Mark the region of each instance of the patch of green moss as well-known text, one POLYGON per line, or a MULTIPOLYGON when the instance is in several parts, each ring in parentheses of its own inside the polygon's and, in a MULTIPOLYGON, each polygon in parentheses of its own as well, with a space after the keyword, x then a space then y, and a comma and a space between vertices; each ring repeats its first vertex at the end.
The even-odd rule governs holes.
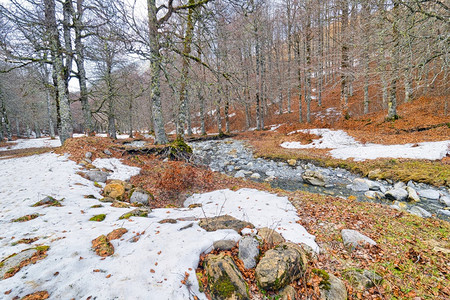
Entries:
POLYGON ((106 217, 106 215, 104 214, 98 214, 100 215, 96 215, 90 218, 89 221, 95 221, 99 222, 103 221, 106 217))
POLYGON ((100 204, 99 204, 95 205, 93 205, 89 208, 100 208, 104 206, 100 204))
POLYGON ((328 290, 331 288, 330 277, 328 273, 324 270, 320 269, 313 269, 312 272, 316 274, 322 278, 322 280, 320 284, 320 287, 326 290, 328 290))
POLYGON ((133 213, 127 213, 119 217, 119 219, 128 219, 133 216, 133 213))
POLYGON ((48 250, 50 247, 45 245, 41 245, 43 246, 38 246, 33 249, 35 249, 40 252, 44 252, 48 250))
POLYGON ((48 206, 60 207, 63 205, 59 202, 64 200, 65 199, 58 200, 50 196, 48 196, 32 205, 32 207, 45 206, 49 207, 48 206))
POLYGON ((12 222, 24 222, 32 220, 40 216, 38 215, 40 214, 33 214, 29 215, 26 215, 22 217, 16 218, 18 219, 13 219, 12 222))
POLYGON ((221 299, 227 299, 231 297, 236 291, 236 288, 228 276, 221 276, 211 287, 211 294, 218 296, 221 299))
POLYGON ((203 277, 203 273, 199 272, 196 272, 196 276, 199 284, 199 292, 203 293, 204 292, 203 281, 202 282, 204 275, 203 277))

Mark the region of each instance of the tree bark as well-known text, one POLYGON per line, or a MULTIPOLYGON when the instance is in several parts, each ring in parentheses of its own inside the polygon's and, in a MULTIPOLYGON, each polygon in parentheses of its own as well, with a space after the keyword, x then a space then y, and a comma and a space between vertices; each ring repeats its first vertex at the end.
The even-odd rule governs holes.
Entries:
POLYGON ((67 81, 65 75, 65 70, 62 57, 62 51, 59 39, 59 36, 55 13, 55 4, 54 0, 44 0, 45 10, 44 9, 46 24, 46 28, 49 45, 51 52, 52 63, 57 86, 59 107, 59 116, 60 122, 58 130, 60 139, 62 144, 73 135, 72 120, 69 101, 67 81))

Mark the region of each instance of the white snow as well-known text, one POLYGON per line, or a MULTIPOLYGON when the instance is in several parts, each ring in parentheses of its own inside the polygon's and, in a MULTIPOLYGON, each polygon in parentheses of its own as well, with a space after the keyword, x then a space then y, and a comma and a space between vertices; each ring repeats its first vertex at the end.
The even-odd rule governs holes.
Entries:
POLYGON ((284 125, 284 123, 282 124, 276 124, 268 126, 271 128, 268 130, 272 131, 275 131, 280 127, 283 125, 284 125))
MULTIPOLYGON (((52 153, 46 154, 20 158, 0 160, 0 260, 12 254, 40 244, 50 246, 48 257, 22 269, 13 277, 0 281, 0 292, 11 290, 11 297, 22 296, 37 291, 48 290, 51 299, 85 299, 90 296, 99 299, 192 299, 194 294, 200 299, 206 299, 205 295, 199 292, 195 272, 200 254, 211 250, 213 242, 222 239, 238 240, 240 236, 234 230, 223 230, 207 232, 198 226, 197 218, 227 214, 252 222, 256 226, 273 227, 287 239, 298 243, 302 242, 318 250, 314 237, 308 234, 303 227, 296 223, 298 219, 295 209, 287 198, 251 189, 243 189, 238 191, 222 190, 204 194, 193 195, 185 204, 202 203, 203 208, 154 209, 147 218, 132 218, 128 220, 117 220, 120 216, 132 209, 111 207, 107 202, 101 208, 90 208, 101 201, 82 197, 91 194, 100 199, 99 190, 91 182, 74 173, 80 169, 74 162, 52 153), (119 240, 112 241, 115 251, 115 255, 102 259, 91 250, 91 241, 101 235, 123 226, 129 231, 119 240), (36 202, 48 195, 61 199, 64 207, 30 207, 36 202), (11 222, 11 219, 38 212, 40 217, 24 223, 11 222), (11 245, 15 240, 33 237, 40 238, 31 245, 11 245), (101 212, 107 215, 103 222, 93 222, 88 219, 101 212), (175 224, 158 224, 165 218, 182 219, 175 224), (190 289, 181 283, 185 273, 189 273, 190 289), (140 237, 136 243, 132 240, 138 233, 140 237), (191 224, 187 229, 182 228, 191 224)), ((123 166, 118 159, 101 159, 93 161, 95 165, 113 170, 112 178, 124 179, 138 172, 137 168, 123 166)))
POLYGON ((12 144, 9 146, 0 148, 0 151, 4 151, 21 149, 30 148, 53 147, 57 147, 61 146, 60 140, 58 138, 53 140, 49 137, 45 138, 23 139, 19 139, 15 141, 8 142, 6 142, 12 144))
POLYGON ((311 144, 303 145, 299 142, 283 142, 280 147, 292 149, 307 149, 311 148, 326 149, 331 149, 330 154, 335 158, 342 159, 353 158, 357 161, 380 158, 399 158, 422 159, 436 160, 441 159, 447 155, 450 144, 450 140, 437 142, 426 142, 415 144, 385 145, 371 143, 363 144, 356 141, 343 130, 317 129, 308 129, 291 132, 289 135, 299 132, 314 134, 321 138, 313 140, 311 144))

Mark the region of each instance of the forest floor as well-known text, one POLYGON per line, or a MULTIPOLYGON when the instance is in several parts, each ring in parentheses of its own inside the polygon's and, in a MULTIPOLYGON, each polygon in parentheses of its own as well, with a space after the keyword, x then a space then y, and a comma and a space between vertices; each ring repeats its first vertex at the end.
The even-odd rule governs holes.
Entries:
MULTIPOLYGON (((111 150, 113 158, 120 158, 123 164, 142 169, 138 175, 133 176, 130 182, 151 192, 155 198, 150 207, 162 214, 183 206, 183 201, 194 193, 205 193, 223 189, 238 191, 242 188, 249 188, 286 197, 297 210, 298 223, 316 237, 315 241, 322 250, 314 259, 310 259, 307 273, 296 285, 299 299, 319 299, 318 289, 321 279, 310 270, 322 269, 344 280, 350 299, 448 299, 450 295, 450 223, 434 218, 422 218, 378 204, 359 202, 351 197, 347 199, 302 192, 289 192, 272 188, 266 183, 258 183, 230 177, 189 163, 174 161, 166 162, 152 155, 130 155, 122 151, 118 143, 107 138, 95 137, 70 139, 64 146, 56 149, 56 154, 70 153, 69 159, 79 163, 84 159, 86 151, 92 152, 92 159, 111 159, 103 150, 111 150), (357 230, 376 241, 378 245, 351 251, 343 245, 340 233, 343 228, 357 230), (373 270, 383 277, 383 283, 366 290, 360 289, 346 277, 348 270, 373 270)), ((35 174, 14 174, 17 184, 10 184, 17 189, 11 192, 10 185, 2 185, 0 192, 3 196, 0 222, 14 229, 9 233, 0 233, 1 259, 28 247, 10 241, 33 237, 40 238, 30 243, 33 247, 50 244, 47 258, 36 262, 36 269, 26 266, 10 279, 0 280, 0 294, 14 299, 44 288, 52 295, 52 291, 61 298, 63 291, 76 296, 113 295, 115 291, 110 279, 119 276, 124 264, 130 263, 133 251, 143 254, 132 244, 121 242, 116 244, 118 254, 102 262, 89 251, 90 246, 70 239, 71 228, 59 228, 49 240, 42 231, 47 224, 67 223, 76 233, 74 237, 83 241, 101 233, 106 233, 119 226, 131 228, 127 240, 146 232, 154 237, 165 232, 160 227, 150 228, 140 220, 120 224, 108 217, 103 225, 85 222, 94 211, 103 209, 113 216, 119 215, 115 208, 93 208, 81 197, 88 192, 97 195, 100 189, 77 175, 66 184, 60 182, 49 191, 40 175, 49 170, 42 170, 35 174), (35 219, 22 223, 11 223, 10 219, 22 216, 27 212, 14 210, 5 200, 20 207, 32 200, 20 199, 24 189, 34 201, 40 195, 52 194, 55 198, 68 197, 63 204, 69 206, 61 216, 48 210, 35 219), (71 272, 79 273, 73 284, 79 291, 50 288, 40 280, 39 266, 45 259, 49 282, 62 285, 69 276, 63 272, 65 267, 71 272), (67 259, 72 253, 51 253, 60 246, 59 239, 67 239, 69 244, 80 251, 75 258, 83 263, 83 267, 67 259), (18 186, 21 177, 37 177, 31 182, 24 180, 25 186, 18 186), (108 293, 96 291, 102 284, 108 285, 108 293), (52 267, 51 259, 62 259, 56 267, 52 267), (83 294, 82 285, 88 286, 89 294, 83 294), (71 215, 79 218, 72 222, 66 221, 71 215), (85 238, 81 227, 91 231, 85 238), (32 285, 21 283, 24 275, 32 285), (74 198, 70 198, 71 191, 81 194, 74 198), (100 281, 98 286, 89 281, 100 281), (119 253, 128 253, 127 259, 119 253), (64 266, 62 262, 77 265, 64 266), (117 263, 121 256, 124 261, 117 263), (80 225, 80 231, 74 230, 80 225)), ((329 154, 329 149, 287 149, 280 147, 280 143, 294 140, 309 143, 318 137, 307 133, 287 134, 300 129, 330 127, 336 129, 343 129, 361 143, 398 144, 449 140, 450 133, 449 121, 444 117, 429 117, 430 104, 419 99, 415 104, 405 104, 399 110, 404 117, 395 121, 385 121, 382 113, 338 122, 333 127, 315 123, 308 126, 277 120, 274 125, 284 124, 273 130, 239 133, 233 138, 249 140, 257 155, 274 159, 304 159, 328 166, 340 166, 365 175, 372 170, 381 169, 380 178, 405 181, 411 180, 449 186, 450 168, 448 156, 438 160, 384 159, 360 161, 336 159, 329 154), (418 118, 424 109, 428 119, 418 118)), ((147 260, 131 261, 137 282, 145 281, 157 286, 169 275, 170 287, 185 291, 171 299, 203 297, 194 286, 182 284, 184 272, 192 273, 185 264, 178 268, 175 263, 147 260), (156 272, 168 267, 170 272, 159 278, 156 272), (154 266, 146 268, 150 262, 154 266)), ((52 148, 38 148, 22 149, 18 148, 0 152, 0 163, 5 167, 16 158, 19 165, 39 164, 44 158, 52 148), (24 158, 30 161, 20 163, 24 158)), ((77 170, 62 156, 54 156, 72 173, 77 170)), ((163 249, 173 233, 166 230, 167 237, 158 240, 158 247, 163 249)), ((119 281, 113 281, 122 292, 136 290, 127 288, 119 281)), ((180 261, 164 255, 164 259, 180 261)), ((170 252, 173 257, 181 252, 170 252)), ((49 296, 43 292, 42 300, 49 296)), ((35 147, 45 147, 45 143, 35 147)))

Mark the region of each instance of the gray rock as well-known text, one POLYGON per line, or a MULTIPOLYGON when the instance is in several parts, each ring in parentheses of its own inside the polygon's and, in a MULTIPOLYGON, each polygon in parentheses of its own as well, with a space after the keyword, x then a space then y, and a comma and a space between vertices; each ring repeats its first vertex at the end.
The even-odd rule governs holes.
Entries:
POLYGON ((366 270, 350 270, 352 271, 347 271, 345 274, 349 279, 353 286, 355 286, 357 289, 362 290, 368 289, 376 285, 382 284, 381 283, 383 279, 383 278, 375 272, 366 270))
POLYGON ((385 193, 385 197, 388 199, 393 200, 402 201, 406 200, 408 196, 408 192, 404 189, 400 188, 401 189, 396 189, 390 190, 385 193))
POLYGON ((346 246, 350 246, 353 248, 365 244, 376 245, 376 242, 374 241, 370 238, 366 236, 355 230, 345 229, 344 228, 341 232, 342 237, 344 245, 346 246))
POLYGON ((258 179, 262 177, 261 176, 260 174, 255 172, 256 173, 253 173, 250 177, 254 179, 258 179))
POLYGON ((282 243, 286 241, 285 240, 279 233, 272 229, 265 227, 263 228, 258 229, 258 235, 262 240, 263 242, 268 244, 271 245, 277 245, 282 243))
POLYGON ((426 218, 432 217, 432 214, 424 209, 418 206, 413 206, 407 211, 414 215, 421 217, 426 218))
POLYGON ((109 149, 106 149, 103 151, 106 155, 111 156, 112 154, 112 153, 109 149))
POLYGON ((303 173, 302 178, 305 182, 311 185, 318 186, 322 186, 322 188, 326 184, 324 176, 318 171, 317 171, 308 170, 303 173))
POLYGON ((450 211, 448 210, 443 209, 439 209, 438 211, 437 209, 437 214, 440 215, 441 215, 445 216, 450 217, 450 211))
POLYGON ((208 277, 208 287, 210 294, 212 300, 239 299, 239 300, 250 299, 247 285, 237 267, 231 257, 222 253, 218 255, 208 255, 205 261, 205 270, 208 277), (222 288, 226 285, 226 289, 222 288))
POLYGON ((440 197, 440 192, 432 189, 425 189, 423 190, 419 190, 418 192, 419 196, 429 199, 434 200, 438 200, 440 197))
POLYGON ((306 255, 303 249, 296 244, 287 242, 279 245, 275 248, 267 251, 258 264, 255 271, 256 280, 260 287, 266 290, 272 290, 276 291, 284 287, 293 281, 301 277, 305 273, 307 262, 306 255))
POLYGON ((366 191, 364 195, 368 198, 374 200, 379 200, 384 198, 384 194, 378 191, 366 191))
POLYGON ((329 278, 328 279, 327 285, 320 288, 321 296, 320 294, 320 299, 325 300, 347 300, 347 291, 344 283, 338 278, 332 274, 328 274, 329 278))
POLYGON ((408 193, 408 197, 407 199, 414 202, 419 202, 420 200, 420 198, 414 188, 408 186, 405 188, 408 193))
POLYGON ((395 189, 400 189, 405 187, 406 185, 405 183, 400 181, 401 182, 396 182, 393 187, 395 189))
POLYGON ((295 300, 296 298, 296 291, 292 286, 288 285, 279 292, 275 298, 275 299, 284 300, 295 300))
POLYGON ((148 215, 151 211, 151 209, 147 208, 137 208, 133 210, 127 213, 126 213, 119 217, 120 221, 122 219, 128 219, 131 217, 148 217, 148 215))
POLYGON ((268 182, 272 181, 276 179, 277 178, 273 176, 269 176, 264 180, 267 182, 268 182))
POLYGON ((227 215, 221 216, 201 219, 198 225, 207 231, 214 231, 222 229, 233 229, 239 233, 243 228, 247 227, 254 228, 253 224, 243 221, 239 220, 231 216, 227 215))
POLYGON ((386 189, 381 183, 374 181, 370 180, 366 180, 367 185, 369 186, 369 190, 374 191, 379 191, 383 193, 387 192, 386 191, 386 189))
POLYGON ((237 242, 233 240, 218 240, 220 241, 215 241, 213 244, 214 249, 217 250, 222 251, 226 251, 230 250, 234 247, 236 246, 237 242))
POLYGON ((444 196, 440 198, 439 201, 439 202, 447 207, 450 207, 450 197, 446 196, 444 196))
POLYGON ((7 258, 0 262, 0 279, 1 281, 4 277, 4 276, 10 269, 18 267, 21 263, 21 262, 30 258, 39 251, 35 250, 37 249, 28 249, 21 252, 7 258))
POLYGON ((105 172, 96 170, 92 170, 94 171, 90 171, 86 172, 86 174, 90 181, 99 182, 105 183, 109 174, 105 172))
POLYGON ((85 155, 86 160, 87 159, 91 159, 92 157, 92 152, 86 152, 85 155))
POLYGON ((364 179, 359 178, 355 178, 350 186, 350 189, 357 192, 364 192, 369 190, 369 186, 364 179))
POLYGON ((268 176, 275 176, 275 171, 270 170, 272 171, 267 171, 264 173, 268 176))
POLYGON ((256 259, 259 255, 259 243, 255 238, 248 236, 246 236, 241 239, 239 243, 239 258, 243 261, 245 269, 250 269, 255 267, 256 265, 256 259))
POLYGON ((130 198, 130 203, 141 203, 148 206, 153 197, 152 196, 149 192, 145 190, 140 188, 136 188, 132 193, 131 197, 130 198))
POLYGON ((242 170, 241 170, 237 172, 236 173, 234 176, 236 178, 244 178, 245 176, 245 172, 242 170))

